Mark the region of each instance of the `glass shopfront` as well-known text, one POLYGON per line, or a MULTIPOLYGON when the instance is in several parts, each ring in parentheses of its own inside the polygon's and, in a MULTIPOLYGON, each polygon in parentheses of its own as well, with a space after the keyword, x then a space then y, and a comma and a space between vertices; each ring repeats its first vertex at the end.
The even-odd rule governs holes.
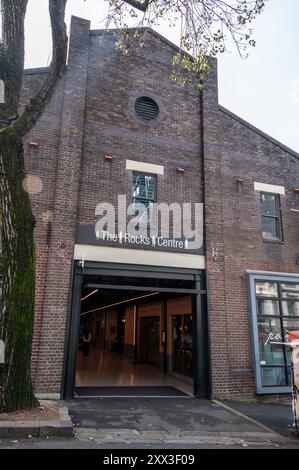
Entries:
POLYGON ((250 281, 250 288, 252 323, 257 391, 259 393, 273 393, 288 392, 291 388, 292 373, 291 368, 291 352, 289 348, 280 343, 288 342, 288 335, 290 331, 299 330, 299 278, 291 276, 270 276, 267 278, 262 275, 249 275, 250 281))

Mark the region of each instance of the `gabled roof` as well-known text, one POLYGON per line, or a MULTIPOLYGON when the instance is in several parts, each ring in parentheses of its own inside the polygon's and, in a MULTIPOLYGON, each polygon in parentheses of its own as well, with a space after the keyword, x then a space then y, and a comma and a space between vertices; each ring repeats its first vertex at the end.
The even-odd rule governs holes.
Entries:
MULTIPOLYGON (((235 114, 219 104, 219 110, 266 139, 279 147, 290 154, 299 159, 299 153, 285 145, 275 139, 235 114)), ((136 31, 147 32, 157 38, 162 42, 177 52, 181 51, 185 53, 181 48, 170 41, 162 35, 153 29, 149 27, 142 27, 138 28, 126 28, 124 31, 132 33, 136 31)), ((96 30, 90 30, 90 35, 93 36, 114 35, 119 31, 116 29, 98 29, 96 30)), ((39 74, 48 72, 49 67, 44 67, 42 68, 28 69, 24 71, 25 75, 39 74)), ((77 17, 72 17, 82 21, 88 21, 81 18, 77 17)), ((217 61, 214 57, 209 59, 217 61)), ((189 54, 186 54, 191 58, 193 57, 189 54)))
MULTIPOLYGON (((146 32, 147 32, 160 40, 168 46, 173 49, 177 52, 183 52, 183 53, 191 58, 193 58, 193 56, 185 51, 181 48, 150 27, 139 27, 135 28, 127 28, 122 30, 129 33, 134 33, 135 31, 146 32)), ((97 30, 90 30, 90 36, 107 35, 112 35, 117 33, 119 31, 116 29, 101 29, 97 30)))
POLYGON ((261 130, 240 117, 219 104, 219 110, 240 123, 253 131, 269 141, 279 147, 283 150, 289 153, 299 159, 299 153, 285 145, 261 130))

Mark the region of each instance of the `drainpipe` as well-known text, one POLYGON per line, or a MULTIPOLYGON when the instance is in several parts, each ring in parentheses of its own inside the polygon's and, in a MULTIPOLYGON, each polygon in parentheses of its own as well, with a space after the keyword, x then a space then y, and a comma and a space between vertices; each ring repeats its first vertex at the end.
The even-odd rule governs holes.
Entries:
MULTIPOLYGON (((203 243, 205 255, 205 260, 207 260, 207 253, 206 220, 206 185, 205 162, 205 150, 204 129, 205 131, 204 122, 204 89, 199 90, 200 114, 200 155, 201 163, 202 185, 202 192, 203 214, 203 243)), ((204 341, 206 352, 205 350, 205 355, 207 359, 206 372, 207 395, 208 399, 212 397, 211 363, 210 335, 209 331, 208 302, 208 283, 207 262, 206 265, 205 276, 205 280, 206 298, 204 303, 205 319, 204 326, 205 336, 204 341)))

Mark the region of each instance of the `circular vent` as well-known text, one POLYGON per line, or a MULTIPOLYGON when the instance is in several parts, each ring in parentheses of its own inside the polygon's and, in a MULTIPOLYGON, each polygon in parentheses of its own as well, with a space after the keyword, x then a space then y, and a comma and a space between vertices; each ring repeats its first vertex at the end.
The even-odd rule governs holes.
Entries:
POLYGON ((136 99, 135 106, 135 111, 137 116, 143 120, 148 122, 156 119, 159 115, 159 107, 157 103, 152 99, 148 97, 140 97, 136 99))

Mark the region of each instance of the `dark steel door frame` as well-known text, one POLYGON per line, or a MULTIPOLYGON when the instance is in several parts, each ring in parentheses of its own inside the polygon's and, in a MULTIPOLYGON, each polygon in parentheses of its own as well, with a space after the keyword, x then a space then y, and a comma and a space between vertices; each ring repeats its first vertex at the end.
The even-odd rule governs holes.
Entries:
POLYGON ((193 338, 194 342, 193 351, 193 366, 194 370, 193 383, 194 396, 198 398, 211 398, 210 381, 210 373, 209 350, 208 320, 207 309, 206 294, 193 295, 193 329, 194 333, 193 338))
POLYGON ((75 377, 77 361, 77 355, 79 336, 81 301, 81 297, 83 282, 83 268, 75 265, 74 270, 73 288, 71 301, 69 315, 69 331, 67 337, 67 351, 65 357, 65 368, 64 366, 65 374, 63 397, 69 399, 74 397, 75 377))
MULTIPOLYGON (((62 395, 67 399, 72 399, 74 395, 75 383, 75 377, 77 361, 77 353, 80 322, 81 296, 83 284, 83 275, 96 274, 98 265, 100 273, 105 272, 106 265, 110 275, 113 271, 119 275, 126 277, 140 277, 149 278, 151 275, 156 278, 158 272, 161 278, 167 278, 171 279, 181 277, 195 280, 196 285, 196 289, 190 289, 190 294, 193 299, 193 309, 194 349, 193 353, 194 363, 194 396, 200 398, 210 398, 210 386, 209 353, 207 311, 205 299, 206 295, 206 291, 202 289, 200 278, 205 274, 200 275, 199 270, 195 270, 155 267, 144 267, 132 265, 114 265, 111 263, 86 263, 83 268, 79 262, 75 260, 74 265, 73 289, 70 304, 67 339, 64 370, 64 383, 62 395)), ((133 286, 128 286, 129 291, 133 286)), ((173 292, 173 288, 168 290, 173 292)), ((155 290, 159 291, 159 287, 155 290)))

